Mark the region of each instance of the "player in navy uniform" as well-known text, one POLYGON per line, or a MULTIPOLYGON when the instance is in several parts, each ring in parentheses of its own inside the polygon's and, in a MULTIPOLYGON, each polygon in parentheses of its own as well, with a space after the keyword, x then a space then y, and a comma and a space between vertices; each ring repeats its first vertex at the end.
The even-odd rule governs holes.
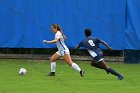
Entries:
POLYGON ((108 67, 109 66, 105 63, 103 53, 99 47, 100 42, 101 43, 105 45, 105 46, 109 48, 109 50, 112 50, 112 48, 106 44, 103 40, 99 39, 100 38, 91 37, 91 32, 93 32, 89 29, 86 29, 85 31, 86 39, 85 39, 78 44, 76 48, 76 49, 80 49, 78 48, 83 47, 87 49, 93 59, 92 63, 91 61, 91 66, 97 67, 98 68, 103 69, 109 74, 110 73, 118 77, 119 80, 122 80, 123 78, 124 77, 113 69, 108 67))

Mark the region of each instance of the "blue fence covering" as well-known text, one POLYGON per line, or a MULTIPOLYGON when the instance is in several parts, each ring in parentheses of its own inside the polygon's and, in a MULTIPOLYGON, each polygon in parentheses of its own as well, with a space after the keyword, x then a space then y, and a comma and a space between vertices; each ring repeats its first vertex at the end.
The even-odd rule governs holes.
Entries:
POLYGON ((139 45, 140 37, 140 10, 139 12, 140 8, 140 0, 127 0, 127 4, 126 7, 127 5, 126 14, 126 22, 125 26, 126 24, 125 29, 125 42, 124 40, 125 44, 125 49, 129 49, 140 50, 140 43, 139 45))
MULTIPOLYGON (((140 21, 140 16, 139 12, 140 8, 140 0, 0 0, 0 47, 5 48, 5 47, 12 48, 52 48, 57 46, 54 44, 43 44, 41 41, 45 39, 50 40, 54 38, 54 34, 51 32, 50 25, 54 23, 56 23, 60 24, 63 30, 67 37, 67 39, 66 43, 69 48, 74 48, 79 42, 85 38, 84 33, 83 33, 85 28, 91 28, 93 31, 93 36, 98 37, 104 40, 105 41, 116 50, 131 49, 140 49, 140 45, 136 42, 140 40, 140 25, 139 27, 140 21)), ((105 47, 101 48, 105 49, 105 47)))

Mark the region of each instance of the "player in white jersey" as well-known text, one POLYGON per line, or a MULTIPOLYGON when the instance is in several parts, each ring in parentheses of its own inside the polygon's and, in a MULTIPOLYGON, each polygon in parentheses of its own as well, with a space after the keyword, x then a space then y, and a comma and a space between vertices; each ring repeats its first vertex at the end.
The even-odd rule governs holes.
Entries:
POLYGON ((69 51, 69 50, 65 44, 64 41, 65 41, 60 31, 57 31, 55 34, 55 39, 58 38, 59 38, 58 42, 56 42, 58 50, 57 54, 61 56, 64 56, 64 54, 70 54, 69 51))
POLYGON ((56 43, 57 45, 58 51, 53 55, 52 56, 50 59, 51 63, 51 72, 47 75, 51 76, 55 76, 56 61, 61 57, 63 56, 65 61, 67 62, 67 64, 79 72, 82 77, 84 73, 85 72, 81 69, 80 68, 76 63, 72 62, 72 61, 69 50, 65 44, 64 42, 66 39, 66 37, 62 31, 61 27, 57 24, 52 24, 51 27, 52 31, 55 35, 55 39, 50 41, 46 40, 43 40, 44 43, 49 43, 47 44, 52 43, 56 43))

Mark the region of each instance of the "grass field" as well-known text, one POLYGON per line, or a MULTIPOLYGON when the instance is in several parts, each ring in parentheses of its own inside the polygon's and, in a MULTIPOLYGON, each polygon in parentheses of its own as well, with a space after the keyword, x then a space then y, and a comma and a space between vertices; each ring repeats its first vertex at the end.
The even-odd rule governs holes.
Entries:
POLYGON ((91 67, 89 62, 77 62, 78 65, 85 70, 85 77, 80 77, 79 73, 74 70, 63 62, 62 61, 58 61, 57 65, 56 76, 54 77, 45 76, 49 73, 50 69, 50 66, 48 61, 43 61, 35 60, 37 61, 31 60, 0 60, 0 93, 140 93, 140 64, 123 64, 109 63, 109 66, 113 68, 122 73, 126 77, 121 81, 117 80, 117 77, 114 76, 109 74, 108 76, 105 72, 105 71, 91 67), (25 76, 22 76, 18 75, 18 69, 22 67, 27 68, 27 72, 25 76))

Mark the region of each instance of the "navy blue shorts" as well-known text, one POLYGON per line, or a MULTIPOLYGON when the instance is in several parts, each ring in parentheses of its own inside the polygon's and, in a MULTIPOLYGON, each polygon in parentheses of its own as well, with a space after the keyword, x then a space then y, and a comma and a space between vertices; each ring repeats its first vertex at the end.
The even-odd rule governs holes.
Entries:
POLYGON ((103 60, 104 60, 103 52, 101 51, 96 51, 88 50, 88 51, 93 59, 94 61, 95 59, 95 63, 97 63, 103 60))

